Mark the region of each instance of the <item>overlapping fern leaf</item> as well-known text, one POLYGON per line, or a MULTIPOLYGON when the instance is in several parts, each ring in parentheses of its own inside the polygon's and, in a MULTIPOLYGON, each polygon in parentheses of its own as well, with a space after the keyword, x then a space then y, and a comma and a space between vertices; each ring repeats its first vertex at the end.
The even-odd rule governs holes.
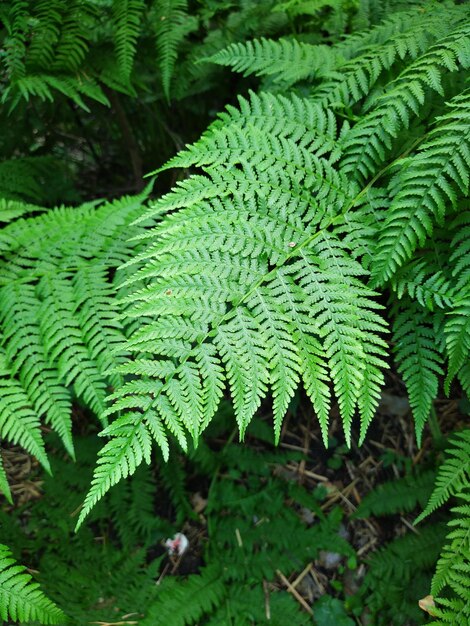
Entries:
POLYGON ((50 600, 46 597, 39 587, 38 583, 34 582, 24 566, 17 565, 15 560, 7 547, 0 543, 0 618, 6 622, 11 619, 24 622, 31 621, 36 621, 42 624, 56 624, 63 623, 66 618, 62 611, 50 600))
POLYGON ((333 48, 323 45, 312 45, 292 39, 282 39, 275 41, 266 38, 262 38, 242 43, 235 43, 210 57, 206 60, 217 64, 231 67, 233 71, 241 72, 246 75, 266 76, 271 77, 274 85, 281 85, 285 88, 299 81, 322 76, 339 64, 342 57, 336 54, 333 48))
MULTIPOLYGON (((418 246, 423 247, 436 225, 443 226, 446 215, 457 210, 459 193, 464 197, 468 194, 470 177, 470 160, 469 156, 470 134, 470 89, 452 98, 448 105, 450 112, 440 117, 437 126, 430 134, 416 155, 410 157, 402 164, 399 181, 394 182, 398 189, 389 210, 377 251, 377 257, 373 273, 377 283, 383 283, 412 255, 418 246)), ((470 65, 470 42, 466 54, 470 65)), ((469 42, 470 30, 462 40, 469 42)))
MULTIPOLYGON (((122 359, 118 352, 124 337, 122 324, 117 320, 116 290, 111 278, 117 267, 127 260, 133 245, 128 242, 129 224, 139 215, 146 196, 145 192, 139 196, 97 206, 92 203, 78 208, 62 208, 14 220, 3 229, 0 289, 0 325, 3 345, 0 355, 0 435, 2 439, 22 446, 37 458, 45 468, 49 468, 40 428, 42 418, 57 432, 69 454, 74 455, 72 435, 72 394, 76 396, 106 424, 104 414, 108 389, 122 384, 122 377, 116 370, 122 359)), ((30 205, 22 205, 26 212, 36 209, 30 205)))

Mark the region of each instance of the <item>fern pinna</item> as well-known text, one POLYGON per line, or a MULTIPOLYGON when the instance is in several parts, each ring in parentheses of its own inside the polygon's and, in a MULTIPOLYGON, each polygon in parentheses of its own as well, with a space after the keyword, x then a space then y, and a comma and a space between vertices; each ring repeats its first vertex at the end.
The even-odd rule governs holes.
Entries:
MULTIPOLYGON (((309 74, 293 71, 283 91, 271 78, 280 59, 296 63, 298 56, 284 41, 235 45, 208 60, 266 76, 261 93, 239 98, 239 107, 229 106, 194 145, 188 147, 163 167, 198 170, 156 203, 144 217, 166 216, 154 229, 141 231, 147 249, 130 262, 135 271, 128 280, 127 319, 139 325, 126 344, 131 356, 119 371, 132 377, 112 394, 105 415, 118 414, 103 434, 110 438, 104 448, 79 522, 110 486, 133 471, 144 460, 149 460, 152 439, 168 454, 168 435, 174 436, 185 450, 188 434, 196 441, 214 413, 227 385, 230 391, 241 436, 264 398, 271 393, 276 438, 289 402, 301 381, 310 397, 326 442, 329 410, 334 396, 342 418, 346 438, 349 443, 353 418, 358 414, 362 441, 378 403, 387 353, 387 317, 376 296, 387 288, 395 299, 395 354, 410 394, 419 439, 437 389, 437 376, 448 359, 448 384, 456 375, 468 390, 468 281, 468 247, 462 229, 469 229, 464 210, 469 181, 470 92, 466 84, 470 62, 469 6, 431 3, 425 7, 397 14, 372 29, 347 37, 328 52, 326 69, 309 74), (403 324, 399 317, 415 306, 418 311, 403 324), (257 56, 263 49, 273 52, 260 63, 257 56), (450 254, 451 242, 460 242, 450 254)), ((314 67, 322 68, 325 47, 312 45, 302 50, 314 67)))

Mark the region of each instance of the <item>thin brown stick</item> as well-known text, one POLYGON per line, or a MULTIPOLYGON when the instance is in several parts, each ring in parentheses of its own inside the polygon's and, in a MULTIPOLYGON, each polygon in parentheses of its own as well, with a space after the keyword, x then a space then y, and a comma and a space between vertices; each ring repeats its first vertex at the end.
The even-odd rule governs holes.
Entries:
POLYGON ((278 576, 286 587, 288 592, 292 594, 293 596, 299 603, 309 614, 313 616, 313 612, 311 608, 305 600, 282 573, 280 570, 275 570, 278 576))

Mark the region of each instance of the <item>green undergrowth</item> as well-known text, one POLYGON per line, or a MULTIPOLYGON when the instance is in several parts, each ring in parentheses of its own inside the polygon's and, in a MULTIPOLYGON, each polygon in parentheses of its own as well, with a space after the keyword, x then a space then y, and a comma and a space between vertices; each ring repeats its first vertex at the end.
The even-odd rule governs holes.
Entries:
MULTIPOLYGON (((319 507, 326 491, 310 492, 275 470, 290 460, 299 460, 299 453, 277 451, 265 442, 272 437, 269 426, 257 421, 249 447, 230 442, 221 446, 211 439, 192 452, 188 461, 175 453, 164 471, 142 467, 130 481, 121 484, 96 508, 88 524, 75 535, 74 526, 82 492, 90 478, 92 462, 99 449, 99 440, 94 436, 76 438, 76 464, 57 452, 50 457, 54 477, 45 476, 43 497, 9 513, 1 512, 2 535, 19 560, 41 571, 40 582, 47 595, 64 610, 71 624, 79 625, 99 621, 135 620, 144 625, 184 626, 188 624, 285 624, 287 620, 300 624, 312 623, 311 618, 279 584, 278 571, 290 576, 333 545, 346 558, 354 558, 353 548, 338 534, 343 516, 339 507, 325 516, 319 507), (180 531, 186 532, 191 546, 175 572, 163 544, 165 539, 180 531), (202 514, 195 513, 189 499, 189 484, 198 484, 201 498, 207 501, 202 514), (314 512, 315 522, 309 525, 299 516, 302 506, 314 512), (265 596, 268 584, 270 620, 266 619, 265 596)), ((228 436, 218 423, 213 430, 213 436, 228 436)))
MULTIPOLYGON (((354 516, 348 518, 339 506, 325 507, 328 495, 326 487, 303 486, 291 468, 304 458, 301 453, 273 447, 271 426, 257 418, 249 427, 245 444, 235 442, 231 412, 225 411, 212 423, 205 440, 185 457, 175 448, 168 464, 161 462, 141 467, 129 481, 122 482, 97 505, 88 523, 75 534, 74 525, 100 444, 95 434, 75 438, 76 463, 66 457, 54 435, 47 438, 53 476, 44 476, 42 496, 10 511, 0 510, 1 536, 17 560, 34 571, 44 593, 66 614, 68 624, 79 626, 94 622, 139 624, 146 626, 280 625, 354 626, 366 614, 374 625, 420 625, 428 622, 416 602, 428 592, 434 568, 446 535, 446 514, 440 513, 416 532, 409 531, 383 544, 372 556, 359 557, 349 529, 362 517, 378 521, 385 515, 393 519, 421 510, 432 489, 436 473, 429 462, 396 481, 382 483, 365 498, 354 516), (310 562, 331 579, 321 598, 313 601, 313 618, 286 589, 281 576, 294 580, 310 562), (190 547, 181 559, 169 556, 163 542, 177 532, 186 533, 190 547), (360 590, 352 596, 342 583, 348 576, 357 578, 360 590), (322 559, 326 553, 339 560, 335 570, 324 569, 322 559), (421 487, 413 492, 411 483, 421 487), (366 567, 365 578, 359 573, 366 567)), ((329 458, 343 454, 339 445, 329 458)))

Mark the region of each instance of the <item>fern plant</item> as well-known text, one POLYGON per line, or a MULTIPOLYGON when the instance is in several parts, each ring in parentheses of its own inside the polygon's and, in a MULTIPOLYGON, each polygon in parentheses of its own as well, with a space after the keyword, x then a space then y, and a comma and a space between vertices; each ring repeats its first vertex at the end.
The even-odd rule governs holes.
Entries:
MULTIPOLYGON (((468 346, 466 317, 466 244, 450 255, 448 242, 461 238, 469 182, 468 129, 470 98, 466 83, 470 61, 469 6, 431 3, 424 8, 398 13, 368 31, 352 35, 332 48, 325 76, 301 76, 291 89, 282 94, 265 91, 240 98, 238 107, 229 106, 194 145, 188 147, 159 171, 178 167, 199 170, 154 204, 144 218, 167 215, 155 228, 141 232, 147 249, 133 260, 134 272, 128 279, 127 318, 140 325, 125 344, 132 356, 119 371, 133 376, 109 398, 113 402, 104 415, 118 414, 103 434, 110 438, 103 451, 79 522, 108 488, 148 458, 152 439, 168 457, 170 434, 186 450, 188 434, 195 442, 214 414, 226 385, 230 390, 241 435, 268 392, 273 397, 274 429, 278 437, 284 413, 301 380, 311 399, 326 442, 330 405, 335 398, 349 443, 354 416, 358 415, 362 441, 378 403, 388 351, 385 336, 388 320, 374 290, 389 291, 397 310, 392 312, 397 362, 408 388, 419 440, 437 388, 437 376, 448 359, 448 384, 457 375, 466 388, 468 346), (399 309, 418 311, 403 323, 399 309), (425 284, 422 291, 402 277, 409 276, 425 284)), ((250 72, 249 58, 265 47, 278 52, 270 58, 292 60, 291 48, 278 41, 229 48, 211 60, 250 72)), ((307 52, 321 68, 324 46, 312 46, 307 52)), ((269 60, 263 60, 263 73, 269 76, 269 60)), ((260 73, 260 64, 254 59, 251 71, 260 73)))

